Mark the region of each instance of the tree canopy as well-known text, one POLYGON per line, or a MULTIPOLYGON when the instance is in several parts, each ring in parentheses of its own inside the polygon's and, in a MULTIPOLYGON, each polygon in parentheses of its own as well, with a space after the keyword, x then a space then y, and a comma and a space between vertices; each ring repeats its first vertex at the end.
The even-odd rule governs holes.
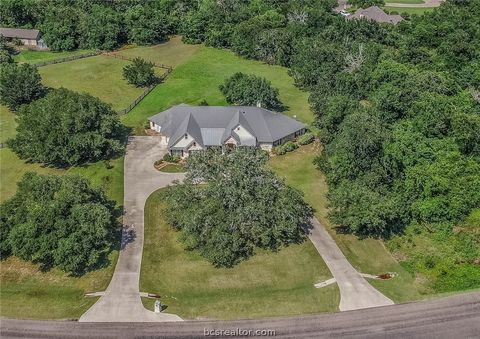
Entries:
POLYGON ((150 86, 154 84, 158 81, 154 71, 154 64, 138 57, 133 59, 132 63, 127 65, 123 69, 123 76, 129 83, 134 85, 140 87, 150 86))
POLYGON ((278 89, 272 87, 271 82, 264 78, 239 72, 234 74, 229 78, 225 80, 224 84, 220 85, 220 90, 224 95, 228 103, 238 105, 252 106, 259 105, 265 108, 275 110, 283 110, 283 105, 279 98, 279 94, 278 89))
POLYGON ((9 141, 9 145, 21 158, 58 167, 64 167, 83 164, 105 158, 113 157, 124 149, 125 128, 121 125, 117 113, 112 110, 110 106, 87 94, 80 94, 62 88, 57 90, 52 90, 43 98, 22 107, 18 113, 18 123, 16 137, 9 141))
POLYGON ((104 265, 108 259, 108 255, 113 249, 118 238, 119 224, 117 220, 118 215, 113 201, 107 199, 105 195, 100 189, 92 188, 87 180, 79 176, 65 176, 41 175, 29 172, 25 174, 19 183, 15 196, 0 205, 0 253, 2 258, 13 255, 25 260, 41 264, 44 269, 55 267, 75 275, 79 275, 104 265))
POLYGON ((219 149, 195 152, 188 158, 186 178, 184 182, 172 187, 165 198, 169 204, 168 218, 174 227, 180 231, 182 241, 187 249, 195 250, 216 266, 230 267, 252 256, 256 248, 276 250, 289 244, 303 241, 310 223, 312 211, 303 200, 302 193, 288 186, 266 167, 267 155, 263 152, 255 149, 242 147, 234 151, 224 153, 219 149))
POLYGON ((28 64, 20 64, 9 62, 0 64, 0 103, 7 105, 13 111, 17 110, 21 105, 29 103, 41 97, 44 93, 44 88, 41 82, 41 77, 36 67, 28 64))

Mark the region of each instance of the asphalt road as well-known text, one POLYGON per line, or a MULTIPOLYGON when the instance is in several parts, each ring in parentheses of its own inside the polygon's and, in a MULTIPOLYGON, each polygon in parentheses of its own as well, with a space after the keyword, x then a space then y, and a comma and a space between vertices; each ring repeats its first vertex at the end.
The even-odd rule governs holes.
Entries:
MULTIPOLYGON (((254 320, 224 321, 191 321, 168 323, 90 323, 1 319, 0 338, 158 338, 197 338, 206 337, 205 332, 215 330, 251 331, 251 336, 255 336, 255 331, 274 331, 275 338, 390 338, 480 338, 480 292, 457 295, 439 299, 330 314, 312 315, 305 316, 254 320)), ((215 337, 246 337, 246 335, 233 336, 219 335, 215 337)))

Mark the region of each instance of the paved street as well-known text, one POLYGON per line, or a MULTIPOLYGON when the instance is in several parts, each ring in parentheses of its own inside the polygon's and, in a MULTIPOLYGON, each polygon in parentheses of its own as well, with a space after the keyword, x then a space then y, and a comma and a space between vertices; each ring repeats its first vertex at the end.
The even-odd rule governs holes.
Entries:
POLYGON ((320 222, 315 217, 312 220, 313 229, 309 237, 330 270, 339 287, 341 296, 339 308, 342 311, 352 310, 379 306, 392 305, 393 301, 386 297, 366 281, 359 273, 348 261, 341 251, 336 243, 320 222))
POLYGON ((156 189, 170 185, 176 179, 182 179, 183 174, 173 174, 158 172, 152 164, 166 153, 166 147, 159 146, 158 137, 132 137, 127 148, 125 159, 124 178, 124 228, 122 236, 122 246, 113 277, 105 293, 78 321, 83 322, 125 322, 129 321, 136 322, 177 321, 182 320, 178 316, 164 313, 157 314, 144 308, 141 302, 139 291, 139 282, 144 236, 144 208, 146 200, 156 189))
MULTIPOLYGON (((433 338, 437 339, 466 338, 478 338, 480 334, 480 292, 452 296, 444 298, 413 303, 330 314, 311 315, 254 320, 224 321, 191 321, 171 323, 100 323, 90 324, 74 322, 18 320, 1 319, 1 338, 7 338, 141 338, 202 338, 205 330, 270 330, 275 330, 275 338, 367 338, 371 339, 382 338, 433 338)), ((219 338, 226 336, 215 336, 219 338)), ((231 338, 239 336, 228 336, 231 338)))

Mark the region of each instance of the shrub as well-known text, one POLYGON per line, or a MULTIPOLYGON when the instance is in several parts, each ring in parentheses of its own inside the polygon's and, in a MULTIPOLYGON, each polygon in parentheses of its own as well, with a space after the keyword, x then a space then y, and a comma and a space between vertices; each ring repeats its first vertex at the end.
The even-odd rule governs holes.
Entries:
POLYGON ((171 162, 176 163, 178 163, 181 159, 178 155, 174 155, 173 157, 172 155, 171 162))
POLYGON ((314 134, 309 132, 302 135, 298 138, 298 144, 301 145, 306 145, 312 143, 315 139, 315 138, 314 134))
POLYGON ((170 153, 166 153, 163 157, 163 160, 167 162, 172 162, 172 158, 173 158, 171 154, 170 153))
POLYGON ((298 148, 298 145, 296 144, 292 141, 288 141, 288 142, 276 147, 273 149, 273 153, 279 155, 283 155, 289 152, 293 151, 298 148))
POLYGON ((155 84, 158 80, 154 72, 154 64, 145 60, 138 57, 132 60, 132 64, 127 65, 123 69, 123 76, 129 83, 134 85, 138 87, 146 87, 155 84))

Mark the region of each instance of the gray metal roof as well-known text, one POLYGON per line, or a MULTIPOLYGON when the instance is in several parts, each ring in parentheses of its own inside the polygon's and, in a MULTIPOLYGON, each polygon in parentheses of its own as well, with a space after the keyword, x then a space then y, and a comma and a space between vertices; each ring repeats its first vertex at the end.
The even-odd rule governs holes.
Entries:
POLYGON ((9 28, 0 28, 0 35, 2 35, 7 38, 11 38, 26 39, 35 40, 39 37, 40 33, 40 31, 35 29, 29 29, 9 28))
POLYGON ((196 142, 203 146, 220 146, 231 136, 245 145, 254 145, 258 142, 263 143, 272 143, 280 139, 305 128, 305 125, 282 114, 258 107, 242 106, 192 106, 181 104, 170 108, 149 118, 153 122, 161 127, 160 133, 170 138, 169 147, 173 145, 186 134, 192 136, 196 142), (257 139, 241 138, 232 130, 240 125, 257 139))
POLYGON ((399 15, 390 15, 386 13, 380 8, 377 6, 372 6, 365 9, 358 9, 353 15, 346 17, 348 20, 355 19, 363 19, 363 18, 374 21, 384 23, 389 23, 396 24, 399 22, 405 20, 399 15))

